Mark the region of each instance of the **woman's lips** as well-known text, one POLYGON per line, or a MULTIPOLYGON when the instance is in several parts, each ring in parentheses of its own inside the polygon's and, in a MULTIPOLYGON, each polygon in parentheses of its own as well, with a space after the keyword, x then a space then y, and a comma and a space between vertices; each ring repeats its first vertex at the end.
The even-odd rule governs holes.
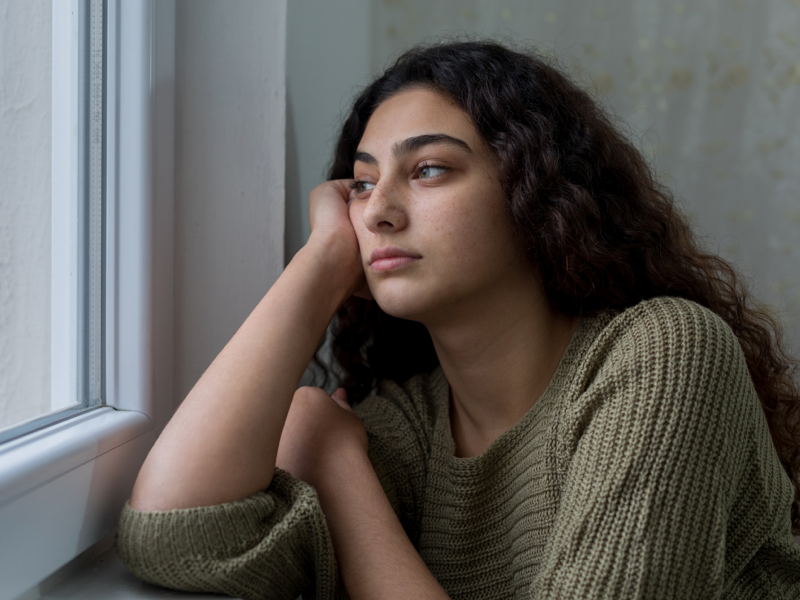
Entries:
POLYGON ((418 254, 394 246, 378 247, 372 251, 369 258, 369 264, 372 271, 381 272, 392 270, 409 264, 421 258, 418 254))

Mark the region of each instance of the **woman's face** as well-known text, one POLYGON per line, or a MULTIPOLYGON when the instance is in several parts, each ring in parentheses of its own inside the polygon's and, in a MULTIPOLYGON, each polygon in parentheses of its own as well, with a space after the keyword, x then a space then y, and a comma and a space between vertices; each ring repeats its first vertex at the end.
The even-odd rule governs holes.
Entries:
POLYGON ((390 315, 432 324, 480 309, 501 299, 504 291, 536 276, 513 238, 511 221, 506 211, 496 165, 466 113, 445 96, 428 89, 420 88, 403 91, 383 102, 372 115, 358 147, 354 168, 355 188, 350 201, 350 217, 357 235, 369 290, 382 309, 390 315))

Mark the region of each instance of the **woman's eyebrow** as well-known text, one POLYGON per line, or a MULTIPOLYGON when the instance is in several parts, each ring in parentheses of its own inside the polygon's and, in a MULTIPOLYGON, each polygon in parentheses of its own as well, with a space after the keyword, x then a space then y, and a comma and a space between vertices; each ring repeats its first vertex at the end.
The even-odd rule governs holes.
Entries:
MULTIPOLYGON (((433 144, 442 144, 455 146, 470 153, 473 152, 466 142, 452 136, 445 134, 425 134, 405 139, 401 142, 395 143, 392 147, 392 154, 395 159, 399 159, 408 154, 422 147, 433 144)), ((360 150, 355 153, 354 160, 375 166, 379 165, 377 159, 368 153, 360 150)))

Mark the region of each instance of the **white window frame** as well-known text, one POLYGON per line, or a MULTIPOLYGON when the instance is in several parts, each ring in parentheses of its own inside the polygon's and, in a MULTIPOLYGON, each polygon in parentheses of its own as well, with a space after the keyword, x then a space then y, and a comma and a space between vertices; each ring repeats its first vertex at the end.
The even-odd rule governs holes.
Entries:
MULTIPOLYGON (((175 0, 106 0, 107 23, 106 100, 106 340, 105 405, 10 441, 0 447, 0 600, 17 598, 116 529, 119 514, 143 460, 172 411, 173 126, 174 115, 175 0)), ((74 183, 70 157, 56 151, 73 133, 54 127, 53 183, 69 189, 74 183)), ((55 36, 68 34, 74 26, 68 8, 73 1, 54 2, 55 36)), ((69 89, 67 74, 72 58, 54 55, 54 95, 69 89)), ((52 334, 58 348, 74 348, 75 328, 61 321, 52 334)), ((62 367, 71 360, 63 354, 53 380, 72 389, 76 371, 62 367)), ((56 293, 67 299, 76 284, 68 274, 54 284, 56 293)), ((54 247, 71 248, 70 233, 55 234, 54 247)), ((63 315, 76 314, 70 305, 53 306, 55 324, 63 315)), ((54 111, 54 122, 64 114, 73 109, 60 104, 54 111)), ((63 407, 64 400, 54 394, 53 407, 63 407)))

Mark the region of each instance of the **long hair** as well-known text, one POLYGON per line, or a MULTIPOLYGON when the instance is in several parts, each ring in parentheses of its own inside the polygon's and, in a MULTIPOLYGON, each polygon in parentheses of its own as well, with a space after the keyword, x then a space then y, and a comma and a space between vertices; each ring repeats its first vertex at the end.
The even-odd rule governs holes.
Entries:
MULTIPOLYGON (((670 191, 657 181, 646 160, 591 97, 545 60, 535 54, 515 52, 493 42, 463 42, 414 48, 400 57, 392 67, 359 94, 341 130, 328 178, 352 178, 355 153, 370 116, 384 100, 408 88, 426 87, 446 95, 468 114, 480 137, 496 159, 508 210, 529 258, 541 274, 548 299, 556 310, 571 316, 592 314, 607 309, 623 309, 655 296, 680 296, 708 308, 727 322, 739 340, 754 385, 765 414, 779 458, 796 488, 791 520, 795 531, 800 532, 800 396, 796 377, 798 362, 785 351, 777 318, 754 301, 747 286, 728 262, 704 250, 674 202, 670 191)), ((364 398, 384 378, 402 381, 417 373, 429 371, 439 363, 425 326, 389 316, 373 302, 352 298, 340 308, 331 328, 334 369, 353 402, 364 398)))

